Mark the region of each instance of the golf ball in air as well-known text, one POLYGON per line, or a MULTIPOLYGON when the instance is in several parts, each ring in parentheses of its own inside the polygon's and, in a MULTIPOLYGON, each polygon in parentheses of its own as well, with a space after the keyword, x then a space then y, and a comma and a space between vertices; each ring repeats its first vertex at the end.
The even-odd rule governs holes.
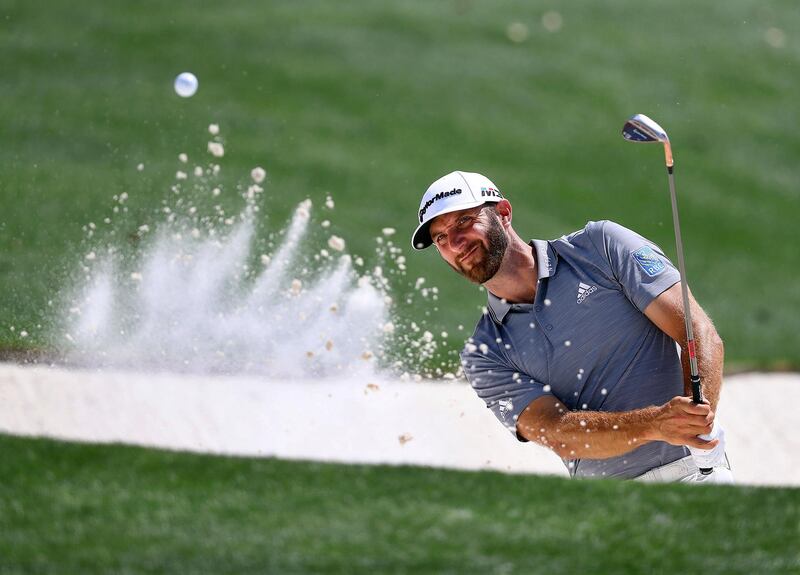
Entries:
POLYGON ((198 86, 198 81, 195 75, 189 72, 185 72, 178 75, 175 80, 174 85, 175 92, 180 96, 186 98, 193 96, 197 90, 198 86))

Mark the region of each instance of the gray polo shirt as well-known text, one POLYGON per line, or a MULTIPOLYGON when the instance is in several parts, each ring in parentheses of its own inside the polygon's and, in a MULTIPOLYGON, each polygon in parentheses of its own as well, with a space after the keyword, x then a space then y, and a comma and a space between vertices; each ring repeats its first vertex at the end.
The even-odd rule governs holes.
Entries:
MULTIPOLYGON (((642 311, 660 294, 680 280, 679 274, 658 246, 630 230, 611 221, 589 222, 584 229, 552 241, 531 241, 538 267, 538 285, 534 302, 510 304, 489 293, 487 312, 483 315, 460 357, 468 381, 500 421, 516 436, 516 421, 524 409, 541 396, 554 396, 571 410, 624 411, 661 404, 684 392, 682 367, 675 342, 645 316, 642 311)), ((572 476, 609 477, 631 478, 690 454, 686 448, 653 441, 623 455, 605 459, 564 460, 572 476)))

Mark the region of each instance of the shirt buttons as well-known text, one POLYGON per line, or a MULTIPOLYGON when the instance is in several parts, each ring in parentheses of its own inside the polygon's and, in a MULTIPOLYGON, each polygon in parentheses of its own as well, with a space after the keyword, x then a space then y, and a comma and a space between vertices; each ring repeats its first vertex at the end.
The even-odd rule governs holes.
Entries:
POLYGON ((535 307, 535 311, 539 312, 542 311, 542 306, 540 305, 536 305, 535 307))
POLYGON ((548 331, 552 331, 553 327, 553 325, 552 324, 548 324, 546 327, 546 328, 548 331))

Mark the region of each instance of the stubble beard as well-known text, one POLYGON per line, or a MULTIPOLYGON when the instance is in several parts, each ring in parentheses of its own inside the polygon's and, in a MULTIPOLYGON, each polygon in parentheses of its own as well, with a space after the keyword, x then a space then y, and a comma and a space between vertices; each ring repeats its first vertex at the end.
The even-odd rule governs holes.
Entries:
MULTIPOLYGON (((508 246, 508 240, 505 231, 496 215, 492 212, 489 216, 489 224, 486 236, 487 247, 478 242, 474 253, 470 255, 471 265, 468 270, 461 262, 456 261, 455 265, 451 264, 453 269, 473 283, 482 284, 490 280, 498 272, 508 246)), ((470 246, 467 251, 475 246, 470 246)))

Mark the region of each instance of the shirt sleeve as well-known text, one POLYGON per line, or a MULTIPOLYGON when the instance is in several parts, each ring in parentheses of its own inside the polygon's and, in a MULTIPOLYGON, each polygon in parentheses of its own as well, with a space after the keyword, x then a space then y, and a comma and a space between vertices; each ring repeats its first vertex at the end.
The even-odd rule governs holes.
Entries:
POLYGON ((678 271, 659 246, 629 229, 610 221, 602 221, 595 232, 595 244, 604 251, 614 277, 621 286, 626 296, 641 312, 657 297, 666 290, 680 281, 680 275, 678 271))
POLYGON ((468 344, 460 356, 465 375, 471 386, 504 427, 522 442, 529 441, 517 433, 516 423, 520 415, 531 402, 543 396, 552 394, 545 390, 545 385, 514 369, 506 364, 498 353, 485 344, 476 341, 468 344))

